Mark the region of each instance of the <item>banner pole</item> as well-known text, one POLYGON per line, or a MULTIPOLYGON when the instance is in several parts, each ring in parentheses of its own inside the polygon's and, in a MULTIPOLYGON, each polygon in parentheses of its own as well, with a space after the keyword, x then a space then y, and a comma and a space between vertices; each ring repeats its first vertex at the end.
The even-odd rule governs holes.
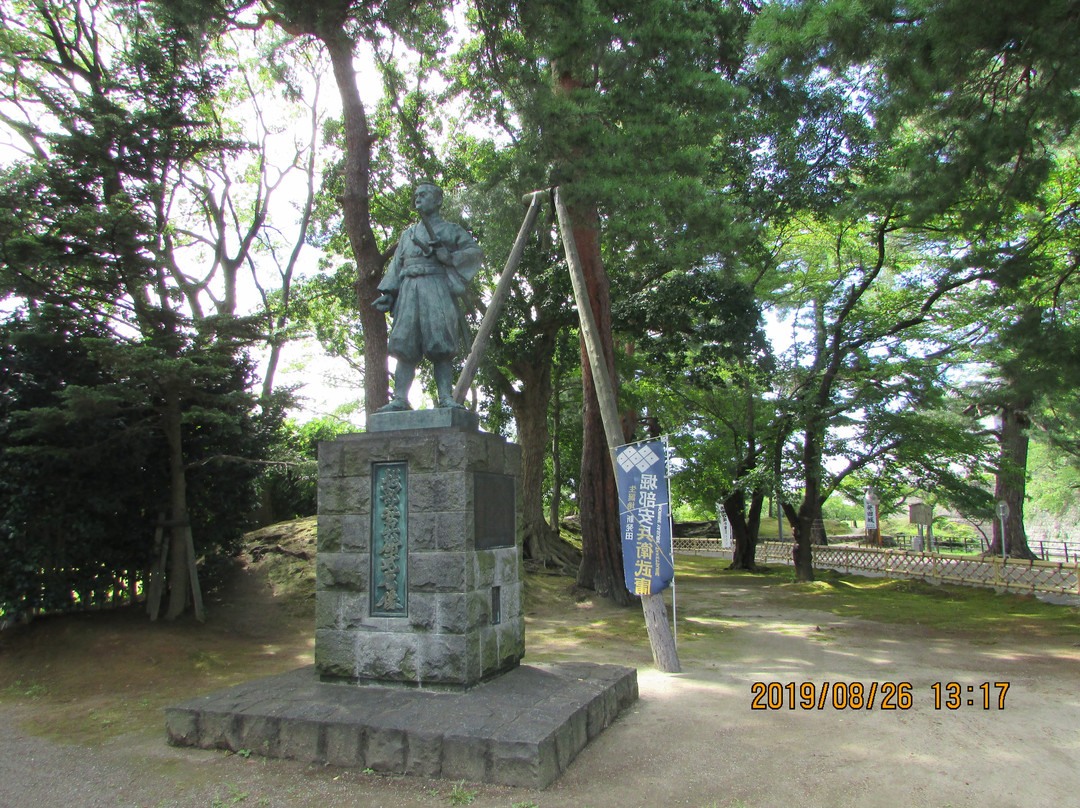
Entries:
POLYGON ((673 577, 671 586, 672 592, 672 604, 673 640, 677 650, 677 617, 676 594, 676 582, 675 577, 673 577))
MULTIPOLYGON (((570 215, 556 186, 553 195, 561 236, 573 287, 580 325, 593 378, 608 446, 613 474, 617 477, 616 447, 623 441, 613 381, 609 376, 601 349, 598 331, 585 284, 585 280, 571 226, 570 215)), ((681 669, 668 622, 664 598, 660 593, 641 596, 641 603, 655 663, 661 672, 678 673, 681 669)))
POLYGON ((671 584, 672 594, 672 627, 673 641, 677 650, 677 612, 676 581, 674 551, 674 527, 673 514, 670 501, 670 473, 668 465, 669 447, 668 434, 662 436, 664 451, 664 462, 665 476, 667 480, 669 493, 668 515, 670 544, 669 550, 671 555, 672 571, 672 580, 671 584))

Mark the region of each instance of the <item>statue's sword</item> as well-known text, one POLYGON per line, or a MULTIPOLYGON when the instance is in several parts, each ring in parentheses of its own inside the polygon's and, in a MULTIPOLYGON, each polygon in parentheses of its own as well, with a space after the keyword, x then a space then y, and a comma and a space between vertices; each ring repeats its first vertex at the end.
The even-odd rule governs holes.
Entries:
POLYGON ((424 225, 429 237, 429 241, 428 250, 425 254, 429 255, 436 250, 438 246, 442 246, 441 241, 437 236, 431 223, 428 217, 424 216, 421 216, 421 220, 424 225))

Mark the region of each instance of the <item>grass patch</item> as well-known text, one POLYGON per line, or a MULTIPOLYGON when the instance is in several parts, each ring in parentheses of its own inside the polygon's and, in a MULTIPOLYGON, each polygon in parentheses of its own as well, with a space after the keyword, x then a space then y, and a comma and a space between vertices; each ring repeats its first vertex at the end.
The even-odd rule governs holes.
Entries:
POLYGON ((463 780, 453 786, 449 794, 448 798, 450 805, 458 806, 471 804, 478 796, 479 792, 466 787, 463 780))
POLYGON ((266 527, 246 535, 247 547, 245 553, 250 562, 268 581, 275 597, 287 603, 292 611, 302 611, 314 603, 316 589, 314 560, 316 555, 317 533, 317 516, 266 527))
POLYGON ((1080 637, 1080 609, 1047 603, 1032 596, 1007 593, 1000 594, 988 589, 950 585, 933 585, 920 580, 874 578, 820 571, 815 582, 783 584, 791 599, 791 606, 832 612, 839 615, 885 623, 915 625, 941 630, 972 632, 978 635, 1005 632, 1043 636, 1080 637))
POLYGON ((975 640, 1005 633, 1080 640, 1080 608, 1048 603, 1029 595, 1009 593, 999 594, 990 589, 952 585, 934 585, 920 580, 885 578, 843 574, 832 570, 816 570, 814 582, 796 582, 792 567, 778 566, 753 572, 728 570, 729 560, 712 557, 681 555, 676 558, 677 583, 683 593, 701 600, 710 594, 731 595, 730 599, 695 606, 695 613, 720 616, 744 594, 757 593, 768 601, 803 609, 825 611, 841 616, 890 624, 915 625, 937 630, 970 633, 975 640))

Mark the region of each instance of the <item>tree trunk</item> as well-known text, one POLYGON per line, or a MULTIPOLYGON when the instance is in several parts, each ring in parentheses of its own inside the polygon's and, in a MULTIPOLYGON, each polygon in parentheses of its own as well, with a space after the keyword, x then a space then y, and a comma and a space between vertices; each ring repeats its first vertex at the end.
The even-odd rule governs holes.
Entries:
POLYGON ((754 542, 755 546, 759 539, 761 518, 765 499, 765 494, 763 490, 759 489, 755 489, 752 494, 749 510, 747 514, 747 532, 754 542))
POLYGON ((356 261, 357 278, 355 284, 360 319, 364 337, 364 398, 366 411, 369 415, 389 401, 389 375, 387 365, 387 324, 385 314, 375 309, 372 303, 379 295, 378 286, 383 276, 386 257, 379 252, 371 223, 370 188, 371 151, 373 140, 359 92, 353 61, 354 40, 341 29, 317 32, 329 52, 336 82, 342 99, 346 149, 344 169, 344 191, 341 199, 345 229, 356 261))
POLYGON ((554 389, 551 411, 552 415, 551 440, 551 450, 552 472, 549 508, 549 529, 558 536, 560 522, 562 473, 561 468, 561 453, 559 443, 559 435, 561 428, 561 400, 560 395, 561 385, 556 381, 554 389))
POLYGON ((782 507, 793 533, 793 546, 792 557, 796 575, 796 580, 804 582, 814 581, 813 558, 810 540, 802 538, 806 535, 806 527, 801 516, 802 509, 798 512, 789 503, 783 503, 782 507))
MULTIPOLYGON (((823 430, 819 430, 816 420, 812 418, 804 433, 803 456, 803 467, 804 487, 803 498, 796 516, 792 524, 794 535, 793 559, 797 580, 807 582, 814 580, 811 544, 823 544, 820 534, 822 530, 821 493, 823 430)), ((785 514, 790 509, 785 505, 785 514)))
POLYGON ((501 385, 513 411, 518 433, 517 438, 522 450, 522 528, 525 557, 542 565, 562 568, 570 572, 576 572, 580 557, 574 547, 560 538, 557 528, 553 530, 545 520, 543 505, 544 460, 551 438, 547 423, 547 414, 552 396, 552 363, 553 339, 541 339, 536 346, 541 357, 531 357, 532 361, 520 359, 512 364, 514 373, 521 382, 520 393, 509 384, 501 385))
MULTIPOLYGON (((995 501, 1008 503, 1009 513, 1006 522, 1005 550, 1008 557, 1033 560, 1038 558, 1029 548, 1024 525, 1024 508, 1029 440, 1027 430, 1030 425, 1030 420, 1026 412, 1031 402, 1021 400, 1003 406, 1001 412, 1001 429, 999 462, 996 476, 995 501)), ((1000 519, 995 518, 993 522, 993 536, 989 552, 999 558, 1002 554, 1002 532, 1000 519)))
POLYGON ((168 596, 165 618, 171 620, 178 618, 189 606, 190 581, 187 534, 185 530, 190 532, 186 495, 186 473, 182 439, 182 412, 180 395, 173 385, 167 383, 165 391, 165 409, 162 415, 162 426, 168 448, 168 461, 170 477, 171 536, 166 581, 168 596))
MULTIPOLYGON (((751 526, 747 518, 745 493, 740 489, 731 493, 723 503, 723 507, 731 527, 734 544, 733 559, 728 569, 752 571, 757 569, 755 558, 758 539, 758 523, 751 526)), ((756 522, 760 522, 760 502, 757 517, 756 522)))
POLYGON ((277 368, 283 348, 283 342, 279 339, 275 338, 269 343, 270 347, 270 351, 264 375, 261 391, 261 400, 264 404, 269 401, 274 389, 274 382, 277 368))
MULTIPOLYGON (((583 396, 583 448, 580 479, 579 502, 582 533, 582 562, 577 574, 577 584, 621 605, 630 605, 634 600, 624 584, 617 489, 594 379, 582 336, 581 353, 583 396)), ((583 270, 587 294, 597 326, 603 359, 611 379, 615 378, 609 281, 601 261, 599 235, 599 218, 595 208, 584 209, 571 207, 572 232, 583 270)))
POLYGON ((815 523, 820 522, 820 508, 814 506, 814 500, 808 495, 801 504, 796 517, 796 523, 793 527, 795 546, 793 550, 793 559, 797 580, 803 582, 815 581, 812 550, 815 523))

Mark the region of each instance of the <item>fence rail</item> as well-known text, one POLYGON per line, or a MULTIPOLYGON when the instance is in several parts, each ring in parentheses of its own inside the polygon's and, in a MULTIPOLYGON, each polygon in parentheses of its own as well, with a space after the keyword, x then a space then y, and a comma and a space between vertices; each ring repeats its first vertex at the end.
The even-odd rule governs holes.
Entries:
POLYGON ((41 571, 40 576, 45 582, 23 591, 21 600, 6 605, 0 600, 0 630, 44 616, 104 610, 136 603, 144 599, 146 572, 142 570, 109 570, 102 565, 103 569, 95 574, 84 569, 54 568, 41 571))
MULTIPOLYGON (((1032 561, 991 557, 969 557, 895 549, 841 545, 820 546, 815 544, 812 548, 814 568, 826 568, 848 573, 874 573, 925 580, 932 583, 950 583, 991 588, 1020 593, 1080 597, 1080 562, 1032 561)), ((758 543, 755 559, 758 563, 775 563, 792 564, 792 543, 771 541, 758 543)), ((721 542, 712 538, 675 539, 675 552, 707 552, 722 551, 721 542)))
MULTIPOLYGON (((1039 539, 1029 535, 1027 541, 1028 546, 1042 561, 1064 561, 1067 565, 1080 561, 1080 544, 1075 540, 1059 538, 1055 539, 1044 538, 1039 539)), ((936 535, 932 538, 924 537, 924 548, 932 550, 942 550, 964 552, 985 552, 989 547, 986 537, 941 535, 936 535)), ((917 550, 917 540, 916 534, 898 533, 889 537, 897 549, 917 550)))

